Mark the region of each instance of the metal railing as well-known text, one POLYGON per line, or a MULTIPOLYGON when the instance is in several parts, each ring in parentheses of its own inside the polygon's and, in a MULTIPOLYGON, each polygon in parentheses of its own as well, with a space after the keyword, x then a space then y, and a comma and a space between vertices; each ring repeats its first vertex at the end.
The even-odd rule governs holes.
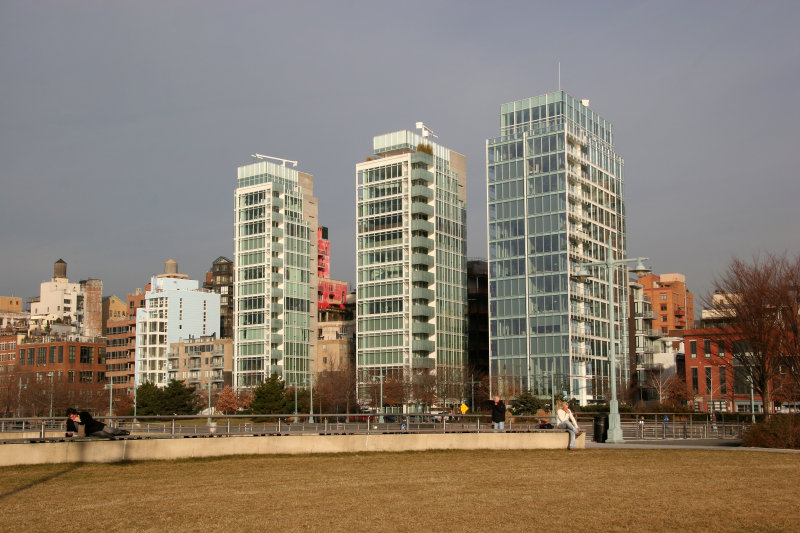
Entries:
MULTIPOLYGON (((130 431, 130 435, 122 438, 171 438, 202 436, 322 435, 350 435, 396 433, 490 433, 494 431, 489 415, 420 413, 410 414, 302 414, 197 415, 100 417, 95 418, 109 425, 130 431)), ((696 414, 669 414, 669 422, 663 422, 663 413, 624 415, 621 424, 624 440, 686 439, 739 439, 751 424, 734 420, 714 419, 696 414), (644 423, 639 422, 641 416, 645 416, 644 423)), ((63 439, 66 432, 66 418, 0 418, 0 441, 17 441, 21 439, 63 439)), ((509 416, 505 423, 505 432, 527 432, 560 431, 548 416, 509 416)), ((608 417, 603 413, 578 413, 577 420, 588 439, 593 439, 597 417, 608 417)))
MULTIPOLYGON (((739 440, 750 428, 753 423, 739 420, 738 417, 731 416, 726 420, 725 416, 714 418, 704 413, 668 413, 668 421, 664 421, 664 413, 622 414, 620 424, 624 440, 643 440, 688 439, 700 440, 705 439, 722 439, 739 440)), ((587 438, 595 439, 596 417, 608 417, 607 413, 581 413, 577 418, 579 425, 587 434, 587 438)))

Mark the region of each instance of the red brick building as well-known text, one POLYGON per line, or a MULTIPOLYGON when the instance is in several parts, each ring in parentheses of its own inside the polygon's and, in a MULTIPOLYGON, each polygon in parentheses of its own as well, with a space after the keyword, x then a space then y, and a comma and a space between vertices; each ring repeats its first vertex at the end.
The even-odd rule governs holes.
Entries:
POLYGON ((77 405, 82 408, 103 412, 107 409, 109 392, 103 388, 106 381, 106 344, 101 338, 69 337, 64 338, 46 336, 27 340, 25 343, 17 343, 16 364, 14 375, 10 377, 23 387, 17 392, 20 400, 19 411, 22 416, 48 416, 52 414, 63 413, 66 407, 77 405))
MULTIPOLYGON (((688 389, 693 398, 693 405, 696 410, 707 412, 751 412, 751 387, 747 377, 737 370, 737 365, 733 355, 733 348, 740 339, 727 328, 717 327, 687 330, 684 334, 685 364, 685 378, 688 389)), ((763 412, 763 401, 757 391, 753 391, 753 403, 756 412, 763 412)), ((780 402, 780 395, 775 394, 777 381, 773 385, 773 399, 780 402)))
POLYGON ((126 300, 126 316, 121 319, 113 319, 108 321, 106 325, 107 334, 106 339, 107 350, 106 357, 106 367, 107 377, 111 380, 115 391, 126 392, 132 395, 134 387, 135 364, 136 314, 137 309, 144 306, 145 296, 145 291, 139 290, 133 294, 128 294, 126 300))
POLYGON ((651 300, 653 314, 657 315, 653 322, 653 329, 665 334, 669 333, 674 330, 694 329, 694 309, 693 294, 687 289, 685 276, 681 274, 664 274, 660 275, 648 274, 638 278, 638 283, 643 286, 644 294, 651 300))

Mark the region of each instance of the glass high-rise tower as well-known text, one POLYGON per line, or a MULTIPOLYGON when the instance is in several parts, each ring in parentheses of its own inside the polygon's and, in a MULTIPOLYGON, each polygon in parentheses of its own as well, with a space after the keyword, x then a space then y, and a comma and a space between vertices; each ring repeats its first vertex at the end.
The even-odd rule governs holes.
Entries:
POLYGON ((401 383, 407 395, 401 403, 415 410, 462 401, 466 347, 466 188, 465 157, 418 134, 405 130, 374 137, 374 156, 357 165, 357 374, 360 402, 368 403, 378 380, 401 383))
POLYGON ((253 388, 273 374, 280 375, 287 385, 311 386, 312 358, 316 352, 317 328, 317 247, 318 205, 313 193, 313 176, 286 166, 288 161, 278 159, 282 164, 264 160, 239 167, 235 197, 234 248, 234 335, 233 384, 237 390, 253 388))
MULTIPOLYGON (((604 272, 596 272, 586 285, 573 278, 581 263, 624 257, 626 248, 623 191, 623 161, 614 150, 612 125, 589 108, 588 100, 577 100, 562 90, 501 105, 500 137, 487 140, 487 174, 490 308, 490 373, 493 392, 507 398, 526 390, 549 398, 552 389, 584 402, 603 401, 609 385, 609 289, 604 272)), ((626 354, 627 276, 624 269, 617 269, 614 276, 617 368, 619 383, 627 383, 629 373, 626 354)))

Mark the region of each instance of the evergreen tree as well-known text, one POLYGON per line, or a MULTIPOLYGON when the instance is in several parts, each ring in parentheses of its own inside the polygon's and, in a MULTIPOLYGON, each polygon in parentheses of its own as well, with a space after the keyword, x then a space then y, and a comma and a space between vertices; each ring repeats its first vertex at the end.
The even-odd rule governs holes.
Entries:
POLYGON ((511 410, 514 415, 535 415, 537 411, 541 409, 544 410, 548 408, 549 400, 545 400, 531 394, 530 391, 524 391, 514 399, 511 404, 511 410))
POLYGON ((274 373, 269 379, 263 382, 253 390, 253 397, 250 406, 252 412, 256 414, 283 414, 288 413, 286 398, 283 381, 274 373))
POLYGON ((138 387, 136 393, 136 397, 137 415, 159 415, 165 412, 163 404, 163 395, 160 388, 150 382, 146 382, 138 387))
POLYGON ((162 390, 163 400, 163 408, 164 414, 171 414, 184 415, 195 414, 198 408, 195 393, 195 389, 186 385, 183 381, 172 380, 166 388, 162 390))

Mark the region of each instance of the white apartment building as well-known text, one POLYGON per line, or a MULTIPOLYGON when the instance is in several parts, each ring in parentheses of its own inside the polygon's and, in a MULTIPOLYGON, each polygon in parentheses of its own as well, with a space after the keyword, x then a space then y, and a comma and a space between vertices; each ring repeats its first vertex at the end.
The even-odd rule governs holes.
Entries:
POLYGON ((377 380, 392 380, 406 382, 412 392, 405 404, 408 409, 431 407, 415 399, 413 383, 436 378, 436 404, 448 405, 462 400, 466 358, 466 163, 463 155, 431 141, 431 137, 405 130, 374 137, 374 157, 356 165, 357 241, 357 374, 360 403, 367 403, 377 380))
POLYGON ((137 309, 136 317, 135 381, 137 386, 149 382, 161 387, 166 386, 170 378, 168 362, 170 344, 175 343, 182 339, 205 336, 214 336, 219 337, 220 295, 200 288, 198 281, 179 278, 155 276, 151 278, 150 289, 146 292, 144 308, 137 309))
POLYGON ((275 373, 289 385, 311 386, 313 359, 316 353, 317 333, 317 257, 318 205, 313 193, 313 176, 288 167, 286 160, 257 155, 259 161, 239 167, 235 195, 234 248, 234 326, 233 385, 236 390, 252 389, 275 373))

